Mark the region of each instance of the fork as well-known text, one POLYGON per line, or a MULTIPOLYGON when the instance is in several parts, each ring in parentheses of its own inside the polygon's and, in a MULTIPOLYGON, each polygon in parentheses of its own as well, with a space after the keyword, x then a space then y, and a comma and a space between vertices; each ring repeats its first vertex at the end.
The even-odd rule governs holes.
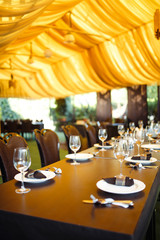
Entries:
POLYGON ((115 200, 111 198, 101 199, 99 199, 95 198, 93 194, 91 194, 90 197, 93 201, 95 203, 106 204, 110 204, 119 206, 125 208, 127 208, 134 205, 134 203, 130 200, 115 200))

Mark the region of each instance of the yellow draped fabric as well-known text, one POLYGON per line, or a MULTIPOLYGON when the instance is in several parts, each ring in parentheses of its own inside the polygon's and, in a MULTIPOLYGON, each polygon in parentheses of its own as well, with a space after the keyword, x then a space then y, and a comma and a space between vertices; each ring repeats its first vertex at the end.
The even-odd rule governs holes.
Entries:
POLYGON ((160 82, 160 40, 155 39, 154 26, 154 14, 156 9, 160 9, 160 0, 49 0, 0 0, 0 97, 13 97, 37 99, 47 97, 63 98, 72 95, 93 92, 98 92, 116 88, 125 87, 140 84, 147 84, 149 85, 160 82), (75 42, 70 44, 64 43, 64 35, 70 31, 75 37, 75 42), (45 55, 48 48, 51 55, 48 57, 45 55), (32 65, 28 63, 29 56, 33 61, 32 65))

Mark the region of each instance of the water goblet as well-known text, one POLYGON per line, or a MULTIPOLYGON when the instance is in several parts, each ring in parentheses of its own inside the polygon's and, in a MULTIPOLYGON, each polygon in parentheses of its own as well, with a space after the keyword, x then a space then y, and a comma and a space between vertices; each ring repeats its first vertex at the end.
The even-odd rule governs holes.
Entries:
POLYGON ((140 129, 144 128, 143 127, 143 120, 139 120, 138 123, 140 129))
POLYGON ((141 130, 137 131, 136 136, 136 142, 138 149, 138 156, 140 156, 140 147, 141 145, 144 141, 144 133, 143 129, 139 129, 141 130))
POLYGON ((78 165, 81 164, 76 161, 76 152, 80 149, 81 145, 80 137, 77 135, 71 135, 69 139, 69 143, 70 149, 74 152, 74 156, 73 163, 70 164, 73 165, 78 165))
POLYGON ((20 172, 22 177, 22 181, 21 188, 15 190, 15 192, 20 194, 27 193, 32 189, 28 188, 25 188, 24 183, 24 172, 29 168, 31 164, 31 160, 29 148, 28 147, 24 148, 26 147, 19 147, 21 148, 16 148, 14 149, 13 158, 13 162, 15 169, 16 169, 20 172))
POLYGON ((124 160, 129 154, 129 148, 128 144, 126 140, 120 139, 119 141, 115 143, 113 151, 114 155, 117 160, 119 160, 120 164, 120 174, 117 176, 115 177, 123 179, 125 177, 122 173, 122 164, 124 160))
POLYGON ((98 136, 100 141, 102 141, 102 149, 99 151, 104 151, 105 150, 104 147, 104 142, 107 138, 108 137, 107 130, 105 129, 100 128, 98 132, 98 136))
POLYGON ((135 129, 135 123, 134 122, 130 122, 129 125, 130 129, 132 132, 133 133, 135 129))
POLYGON ((148 137, 149 145, 151 143, 152 135, 152 128, 151 130, 150 126, 146 126, 146 136, 148 137))
POLYGON ((125 131, 124 125, 123 124, 119 124, 121 125, 118 125, 118 132, 121 137, 122 139, 123 137, 123 135, 125 131))

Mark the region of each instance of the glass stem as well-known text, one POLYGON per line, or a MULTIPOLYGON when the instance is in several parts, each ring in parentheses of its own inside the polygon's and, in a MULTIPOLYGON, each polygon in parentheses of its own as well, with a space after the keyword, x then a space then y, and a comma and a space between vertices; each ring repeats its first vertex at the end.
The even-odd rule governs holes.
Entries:
POLYGON ((120 176, 124 175, 122 173, 122 161, 120 161, 120 176))
POLYGON ((138 145, 138 155, 140 155, 140 145, 138 145))
POLYGON ((76 152, 74 152, 74 161, 76 164, 76 152))
POLYGON ((24 184, 24 172, 22 170, 22 183, 21 188, 24 189, 25 189, 24 184))

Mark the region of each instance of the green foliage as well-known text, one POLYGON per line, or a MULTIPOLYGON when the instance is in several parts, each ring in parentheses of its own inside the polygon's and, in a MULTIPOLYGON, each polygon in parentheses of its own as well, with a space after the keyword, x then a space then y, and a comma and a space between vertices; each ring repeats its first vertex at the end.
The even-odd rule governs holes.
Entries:
POLYGON ((20 119, 21 117, 21 115, 13 111, 12 110, 9 104, 8 99, 4 98, 1 98, 0 101, 0 115, 2 116, 0 116, 3 121, 7 120, 5 119, 13 120, 20 119))
POLYGON ((60 126, 64 124, 66 122, 74 122, 75 120, 82 119, 89 119, 92 121, 96 120, 95 119, 96 113, 96 105, 95 107, 85 106, 81 105, 80 107, 76 107, 72 105, 71 99, 72 98, 68 97, 64 99, 59 99, 55 101, 56 108, 50 108, 50 116, 53 120, 55 123, 57 131, 58 130, 60 130, 60 126))
POLYGON ((157 110, 158 96, 157 89, 157 85, 153 85, 155 86, 147 86, 147 98, 148 110, 148 114, 149 116, 153 115, 155 116, 155 120, 156 120, 157 114, 157 110))
POLYGON ((88 119, 92 121, 94 121, 96 117, 96 105, 95 107, 85 106, 81 105, 81 107, 76 107, 75 110, 75 116, 76 120, 81 119, 88 119))

